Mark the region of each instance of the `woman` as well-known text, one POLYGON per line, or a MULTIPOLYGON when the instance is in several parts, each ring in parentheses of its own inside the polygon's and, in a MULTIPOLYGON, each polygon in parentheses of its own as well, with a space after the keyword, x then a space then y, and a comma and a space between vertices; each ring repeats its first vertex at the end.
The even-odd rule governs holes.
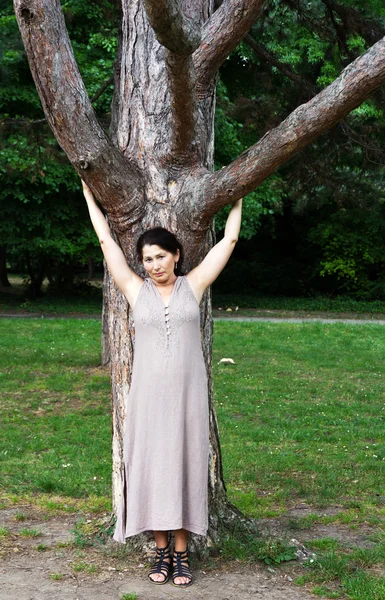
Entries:
POLYGON ((135 326, 135 344, 133 370, 126 415, 122 496, 114 538, 123 544, 127 537, 148 530, 154 531, 157 553, 155 565, 148 575, 151 582, 160 585, 167 582, 171 572, 174 585, 185 587, 193 583, 187 553, 188 532, 206 535, 208 525, 207 493, 209 439, 209 421, 206 371, 201 346, 199 304, 205 290, 217 277, 228 262, 237 240, 241 221, 242 200, 235 203, 227 219, 224 238, 213 247, 200 264, 186 275, 182 276, 183 247, 172 233, 162 228, 150 229, 141 235, 137 243, 137 253, 147 275, 144 280, 130 268, 119 245, 112 239, 107 221, 95 202, 91 191, 83 181, 83 189, 91 219, 111 274, 132 308, 135 326), (174 554, 170 553, 169 531, 174 531, 174 554))

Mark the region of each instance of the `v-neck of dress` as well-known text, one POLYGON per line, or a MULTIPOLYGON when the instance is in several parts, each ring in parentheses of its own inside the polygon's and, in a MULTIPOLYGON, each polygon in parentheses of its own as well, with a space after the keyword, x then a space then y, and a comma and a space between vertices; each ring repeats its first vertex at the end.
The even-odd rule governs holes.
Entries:
POLYGON ((168 308, 170 304, 174 294, 179 277, 178 275, 176 280, 175 280, 173 288, 171 293, 168 299, 167 303, 166 303, 159 290, 151 278, 149 278, 152 285, 156 290, 156 292, 158 296, 164 307, 164 308, 168 308))

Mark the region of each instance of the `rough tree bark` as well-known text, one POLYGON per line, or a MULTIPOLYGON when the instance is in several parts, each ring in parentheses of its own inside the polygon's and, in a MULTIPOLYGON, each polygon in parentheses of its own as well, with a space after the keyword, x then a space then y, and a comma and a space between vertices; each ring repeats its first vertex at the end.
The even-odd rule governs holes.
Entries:
MULTIPOLYGON (((111 127, 109 135, 99 126, 74 59, 59 0, 14 0, 15 10, 33 75, 47 119, 58 140, 74 167, 92 189, 107 213, 112 228, 130 264, 141 274, 141 269, 133 252, 134 240, 143 230, 158 224, 175 232, 185 246, 187 271, 198 263, 213 243, 212 219, 218 210, 253 190, 282 163, 324 131, 335 124, 385 82, 385 37, 346 68, 335 82, 307 103, 299 107, 277 128, 269 132, 233 163, 213 174, 213 132, 216 75, 221 64, 246 33, 263 9, 264 0, 226 0, 214 11, 214 0, 122 0, 122 17, 114 78, 111 127)), ((133 352, 132 335, 132 319, 125 300, 108 277, 108 323, 111 359, 113 428, 113 504, 116 511, 120 494, 120 475, 126 398, 129 390, 133 352)), ((206 293, 201 310, 202 341, 210 384, 211 450, 209 476, 209 538, 216 539, 220 528, 243 518, 228 501, 223 480, 217 423, 213 403, 211 368, 212 325, 210 295, 206 293)))

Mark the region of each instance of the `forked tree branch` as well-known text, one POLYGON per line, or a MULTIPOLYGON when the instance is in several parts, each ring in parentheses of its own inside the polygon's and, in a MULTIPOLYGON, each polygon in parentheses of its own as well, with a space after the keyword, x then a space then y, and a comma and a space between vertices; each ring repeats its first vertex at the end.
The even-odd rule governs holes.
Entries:
POLYGON ((193 56, 197 77, 197 90, 199 97, 204 97, 206 93, 211 93, 210 83, 222 64, 231 52, 239 43, 260 15, 267 0, 225 0, 204 25, 201 44, 193 56))
POLYGON ((200 43, 200 25, 194 18, 194 14, 189 16, 184 13, 181 6, 180 0, 144 0, 145 7, 148 19, 160 44, 175 54, 186 55, 191 55, 198 47, 200 43))
POLYGON ((98 198, 105 198, 112 223, 119 229, 125 229, 125 223, 114 223, 114 197, 119 198, 118 202, 126 201, 130 205, 132 216, 140 212, 140 179, 137 171, 111 143, 110 139, 100 125, 92 107, 76 63, 68 36, 61 7, 60 0, 14 0, 15 13, 22 36, 35 84, 48 122, 58 141, 76 170, 94 190, 98 198), (133 184, 128 198, 123 188, 123 173, 129 171, 133 184))
POLYGON ((91 104, 95 103, 103 94, 110 86, 114 81, 114 76, 112 75, 109 79, 105 81, 90 100, 91 104))
POLYGON ((191 56, 181 56, 168 51, 167 63, 170 86, 171 104, 171 110, 173 118, 173 126, 170 132, 170 139, 171 153, 169 159, 174 168, 178 169, 190 167, 199 160, 198 150, 195 146, 195 140, 197 117, 195 82, 195 74, 191 56))
POLYGON ((144 0, 147 17, 158 41, 165 49, 165 58, 168 72, 172 119, 173 125, 170 131, 170 155, 166 158, 172 166, 177 169, 190 166, 199 159, 193 145, 197 119, 196 106, 195 75, 191 55, 199 47, 201 36, 201 27, 194 12, 187 16, 182 8, 180 0, 144 0))
POLYGON ((204 179, 207 196, 205 212, 207 216, 213 215, 222 207, 233 202, 251 192, 279 166, 325 131, 334 125, 366 99, 377 89, 385 83, 385 36, 360 57, 346 67, 335 81, 307 103, 300 106, 294 111, 276 128, 268 132, 261 140, 239 156, 234 162, 204 179))

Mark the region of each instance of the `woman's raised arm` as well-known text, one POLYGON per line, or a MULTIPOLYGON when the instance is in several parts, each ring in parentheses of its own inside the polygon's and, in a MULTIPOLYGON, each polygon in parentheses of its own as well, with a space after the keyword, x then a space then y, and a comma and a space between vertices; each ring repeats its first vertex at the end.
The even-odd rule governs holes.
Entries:
POLYGON ((123 253, 120 247, 112 237, 110 229, 106 219, 102 212, 96 203, 93 195, 89 187, 82 181, 83 191, 87 204, 92 224, 97 235, 107 264, 114 280, 125 296, 132 307, 134 306, 138 294, 143 281, 129 266, 123 253))
POLYGON ((227 218, 224 235, 223 239, 218 242, 208 253, 201 263, 190 272, 186 276, 189 283, 199 303, 206 288, 214 282, 227 263, 237 242, 241 224, 242 206, 242 199, 239 199, 233 206, 227 218))

